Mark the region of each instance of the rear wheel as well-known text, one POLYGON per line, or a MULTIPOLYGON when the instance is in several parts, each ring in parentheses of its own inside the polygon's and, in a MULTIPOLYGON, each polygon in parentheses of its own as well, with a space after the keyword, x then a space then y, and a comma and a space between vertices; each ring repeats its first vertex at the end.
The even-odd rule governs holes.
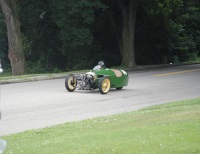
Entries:
POLYGON ((108 77, 104 77, 100 79, 99 84, 99 90, 101 94, 107 94, 110 89, 111 83, 110 84, 110 79, 108 77))
POLYGON ((120 90, 124 87, 118 87, 115 89, 120 90))
POLYGON ((67 74, 65 81, 65 85, 66 89, 70 92, 72 92, 76 89, 77 83, 76 78, 74 74, 69 74, 68 76, 67 74))

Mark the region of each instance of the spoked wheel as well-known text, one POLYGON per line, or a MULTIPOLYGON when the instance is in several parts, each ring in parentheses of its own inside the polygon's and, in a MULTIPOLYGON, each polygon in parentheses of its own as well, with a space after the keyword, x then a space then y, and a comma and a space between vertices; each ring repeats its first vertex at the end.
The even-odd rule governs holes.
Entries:
POLYGON ((65 85, 66 89, 70 92, 72 92, 76 89, 77 83, 76 78, 74 74, 69 74, 68 76, 67 74, 65 81, 65 85))
POLYGON ((99 84, 99 90, 101 94, 107 94, 110 89, 111 83, 110 84, 110 79, 108 77, 104 77, 100 79, 99 84))

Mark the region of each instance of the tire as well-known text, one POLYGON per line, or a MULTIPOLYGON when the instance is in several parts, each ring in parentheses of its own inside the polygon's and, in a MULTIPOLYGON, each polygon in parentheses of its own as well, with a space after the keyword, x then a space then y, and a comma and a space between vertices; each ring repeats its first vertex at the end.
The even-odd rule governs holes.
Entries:
POLYGON ((120 90, 124 87, 118 87, 115 89, 120 90))
POLYGON ((65 81, 65 85, 66 89, 70 92, 72 92, 76 89, 77 85, 77 81, 75 75, 73 74, 69 74, 68 76, 67 74, 65 81))
POLYGON ((100 79, 99 84, 99 90, 101 94, 107 94, 109 92, 111 84, 110 79, 108 77, 104 77, 100 79))

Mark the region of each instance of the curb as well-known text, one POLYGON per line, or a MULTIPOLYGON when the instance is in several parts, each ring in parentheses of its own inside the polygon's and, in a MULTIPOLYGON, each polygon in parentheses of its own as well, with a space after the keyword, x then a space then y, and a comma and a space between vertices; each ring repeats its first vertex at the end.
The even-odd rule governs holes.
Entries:
POLYGON ((145 65, 137 66, 134 68, 127 68, 124 70, 129 71, 134 71, 148 69, 158 68, 171 67, 177 66, 190 65, 200 64, 199 62, 192 62, 188 63, 181 63, 167 64, 153 65, 145 65))

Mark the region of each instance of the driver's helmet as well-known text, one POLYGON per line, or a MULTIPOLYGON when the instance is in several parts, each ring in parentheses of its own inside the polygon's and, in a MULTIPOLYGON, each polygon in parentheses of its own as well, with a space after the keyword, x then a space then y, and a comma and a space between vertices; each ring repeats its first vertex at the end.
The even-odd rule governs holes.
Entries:
POLYGON ((103 61, 99 61, 98 66, 99 64, 102 68, 104 66, 104 62, 103 61))

